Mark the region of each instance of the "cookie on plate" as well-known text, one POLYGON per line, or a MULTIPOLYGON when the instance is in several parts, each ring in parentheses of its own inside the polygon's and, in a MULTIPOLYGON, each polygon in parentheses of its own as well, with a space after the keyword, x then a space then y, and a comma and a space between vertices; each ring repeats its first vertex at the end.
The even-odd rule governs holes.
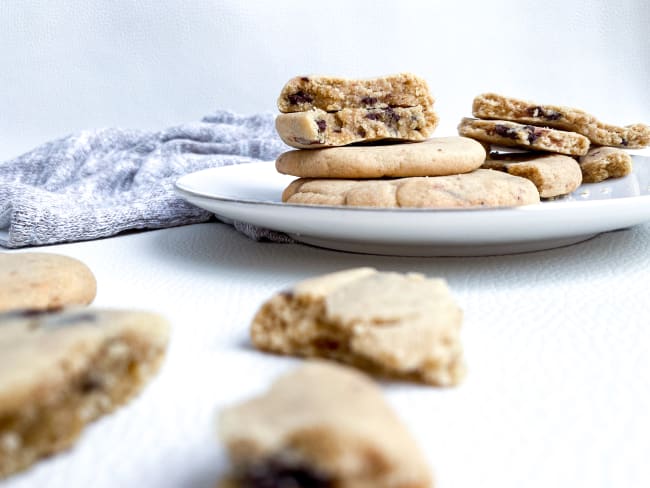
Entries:
POLYGON ((506 120, 534 125, 540 125, 578 133, 587 137, 595 144, 625 148, 629 149, 640 148, 650 145, 650 126, 639 123, 622 127, 603 123, 590 114, 579 109, 563 106, 542 104, 499 95, 492 93, 485 93, 474 98, 473 105, 473 115, 477 118, 506 120))
POLYGON ((399 141, 420 141, 426 139, 437 126, 438 118, 433 109, 434 100, 425 81, 409 73, 398 74, 366 79, 351 79, 328 76, 299 76, 292 79, 284 86, 278 100, 278 107, 282 113, 276 119, 277 132, 286 144, 298 148, 310 149, 389 139, 399 141))
POLYGON ((578 133, 522 124, 504 120, 484 120, 464 117, 458 127, 458 131, 460 135, 473 138, 487 143, 504 146, 546 151, 570 155, 584 155, 588 151, 590 143, 588 138, 578 133))
POLYGON ((457 175, 430 177, 417 177, 388 180, 320 179, 301 178, 292 182, 283 192, 282 201, 286 203, 337 206, 355 206, 385 208, 467 208, 515 206, 539 203, 540 197, 537 189, 531 181, 502 172, 485 169, 479 169, 469 173, 457 175))
POLYGON ((606 180, 606 179, 626 176, 632 172, 632 159, 629 153, 623 150, 616 148, 615 147, 592 147, 586 155, 580 157, 579 162, 583 177, 584 183, 594 183, 606 180))
POLYGON ((25 253, 11 253, 5 252, 0 254, 0 312, 23 309, 36 310, 50 310, 68 306, 89 304, 96 297, 96 281, 94 275, 86 265, 77 259, 57 254, 29 252, 25 253))
POLYGON ((0 313, 0 478, 24 469, 43 457, 70 448, 86 424, 122 405, 140 391, 145 383, 157 370, 164 355, 168 338, 168 324, 157 315, 145 312, 77 309, 62 312, 46 313, 31 311, 0 313))
POLYGON ((219 435, 225 445, 232 464, 231 472, 220 486, 224 488, 276 487, 347 488, 430 488, 432 481, 430 471, 414 440, 384 399, 380 389, 366 376, 356 371, 332 363, 311 361, 278 379, 265 394, 244 403, 223 410, 219 417, 219 435))
POLYGON ((251 338, 254 345, 261 350, 288 355, 328 358, 352 365, 378 375, 444 386, 458 384, 464 372, 460 334, 463 313, 454 300, 444 280, 426 278, 422 275, 379 272, 371 268, 358 268, 330 274, 304 281, 268 300, 257 313, 251 324, 251 338))
POLYGON ((509 153, 504 154, 491 154, 483 165, 484 168, 505 171, 512 175, 528 179, 534 183, 542 198, 552 198, 571 193, 579 187, 582 181, 582 172, 579 165, 574 158, 565 155, 537 153, 509 153))
POLYGON ((302 150, 295 150, 282 153, 276 161, 276 168, 278 172, 300 177, 323 178, 368 178, 430 176, 442 176, 469 172, 480 167, 486 156, 484 147, 477 141, 464 137, 444 137, 429 139, 421 143, 368 146, 340 147, 308 151, 302 150))

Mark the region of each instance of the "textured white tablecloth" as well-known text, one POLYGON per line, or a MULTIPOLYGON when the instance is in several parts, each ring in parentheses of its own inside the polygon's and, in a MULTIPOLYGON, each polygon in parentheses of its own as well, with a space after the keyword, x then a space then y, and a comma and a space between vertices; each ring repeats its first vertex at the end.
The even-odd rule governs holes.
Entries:
POLYGON ((247 339, 248 323, 259 305, 275 291, 306 277, 363 264, 384 270, 415 271, 446 278, 465 312, 463 339, 469 371, 460 387, 445 389, 399 384, 384 384, 385 394, 415 435, 435 471, 440 488, 649 487, 650 479, 647 460, 650 455, 650 300, 650 224, 604 235, 575 246, 531 254, 476 258, 399 258, 348 254, 302 246, 252 242, 223 224, 211 223, 38 249, 77 257, 93 268, 98 280, 97 306, 153 309, 165 315, 174 327, 169 355, 158 377, 134 402, 89 427, 72 450, 49 459, 1 484, 3 488, 138 487, 213 487, 226 462, 214 435, 214 416, 218 408, 254 394, 297 361, 254 352, 247 339))

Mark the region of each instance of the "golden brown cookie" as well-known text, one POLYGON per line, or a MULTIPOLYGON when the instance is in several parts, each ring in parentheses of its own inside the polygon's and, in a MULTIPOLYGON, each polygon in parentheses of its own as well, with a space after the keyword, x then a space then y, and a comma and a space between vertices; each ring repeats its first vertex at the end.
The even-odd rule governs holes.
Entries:
POLYGON ((145 383, 157 370, 164 354, 168 338, 168 324, 157 315, 142 312, 77 309, 58 313, 14 312, 0 314, 0 478, 24 469, 41 458, 70 447, 80 434, 86 424, 122 405, 140 391, 145 383))
POLYGON ((479 169, 470 173, 446 176, 405 178, 388 180, 319 179, 301 178, 292 182, 283 192, 282 201, 287 203, 317 205, 377 207, 382 208, 457 208, 515 206, 539 203, 540 197, 535 185, 529 180, 493 170, 479 169))
POLYGON ((310 151, 300 150, 289 151, 281 154, 276 161, 276 169, 281 173, 301 177, 324 178, 369 178, 449 175, 469 172, 481 166, 485 158, 485 151, 481 144, 472 139, 461 137, 430 138, 422 143, 330 148, 310 151))
POLYGON ((219 416, 219 435, 225 445, 232 464, 232 471, 220 486, 231 488, 267 487, 356 488, 430 488, 432 484, 430 470, 413 438, 386 402, 378 386, 359 372, 331 363, 311 361, 278 379, 267 392, 242 404, 225 409, 219 416))
POLYGON ((582 181, 582 173, 579 165, 572 157, 558 154, 552 155, 541 153, 528 154, 522 153, 502 154, 491 154, 484 164, 483 168, 505 171, 512 175, 528 179, 534 183, 542 198, 552 198, 571 193, 579 187, 582 181))
POLYGON ((281 354, 334 359, 380 375, 444 386, 459 383, 464 371, 460 338, 462 312, 453 299, 443 279, 428 279, 419 274, 382 273, 370 268, 359 268, 326 275, 299 283, 290 290, 277 294, 264 304, 254 318, 251 327, 252 343, 260 349, 281 354))
POLYGON ((629 149, 640 148, 650 145, 650 126, 639 123, 622 127, 603 123, 591 115, 579 109, 562 106, 542 104, 499 95, 492 93, 486 93, 476 97, 473 102, 473 115, 477 118, 507 120, 527 124, 544 126, 578 133, 587 137, 595 144, 620 147, 629 149))
POLYGON ((614 178, 626 176, 632 172, 632 157, 625 151, 617 148, 609 147, 592 147, 586 155, 580 157, 579 162, 583 177, 584 183, 596 183, 610 178, 614 178))
POLYGON ((492 144, 504 146, 546 151, 570 155, 585 155, 589 147, 589 139, 577 133, 558 130, 502 120, 485 120, 469 118, 463 118, 458 127, 459 134, 492 144))
POLYGON ((34 310, 49 310, 74 305, 87 305, 96 297, 96 281, 94 275, 85 264, 73 258, 57 254, 43 253, 11 253, 5 252, 0 254, 0 312, 23 309, 34 310))

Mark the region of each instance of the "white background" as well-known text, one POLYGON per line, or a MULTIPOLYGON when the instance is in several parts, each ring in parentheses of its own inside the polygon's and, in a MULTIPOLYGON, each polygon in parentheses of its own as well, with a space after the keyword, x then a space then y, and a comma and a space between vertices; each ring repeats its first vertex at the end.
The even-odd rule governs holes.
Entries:
MULTIPOLYGON (((499 257, 434 259, 362 256, 291 245, 254 243, 223 224, 213 223, 43 248, 82 259, 96 273, 98 284, 97 306, 151 309, 167 317, 174 328, 168 356, 160 374, 136 401, 88 427, 74 449, 49 459, 0 486, 11 488, 213 487, 226 462, 213 433, 217 408, 257 392, 295 361, 256 353, 247 342, 247 327, 257 307, 274 292, 309 276, 361 265, 445 277, 465 313, 463 337, 469 372, 462 386, 446 389, 384 383, 385 394, 419 441, 442 488, 546 488, 550 487, 647 488, 650 484, 650 380, 650 306, 648 302, 650 224, 601 236, 577 246, 531 254, 499 257)), ((442 118, 438 134, 452 134, 460 118, 470 114, 472 96, 490 90, 546 102, 580 106, 613 123, 650 122, 650 2, 644 1, 351 1, 206 1, 0 0, 0 160, 15 156, 44 141, 83 128, 114 126, 156 129, 201 117, 218 107, 243 112, 273 111, 280 87, 290 76, 312 72, 363 77, 408 70, 427 78, 442 118)))
POLYGON ((97 0, 0 0, 0 160, 15 156, 44 141, 79 129, 108 126, 153 129, 196 119, 218 107, 243 112, 276 111, 275 102, 283 83, 293 75, 315 73, 365 77, 409 70, 428 80, 441 118, 438 135, 453 134, 460 117, 470 115, 472 96, 489 90, 545 102, 580 106, 611 122, 624 124, 650 120, 650 2, 643 0, 563 0, 423 1, 332 0, 328 1, 152 0, 113 1, 97 0))

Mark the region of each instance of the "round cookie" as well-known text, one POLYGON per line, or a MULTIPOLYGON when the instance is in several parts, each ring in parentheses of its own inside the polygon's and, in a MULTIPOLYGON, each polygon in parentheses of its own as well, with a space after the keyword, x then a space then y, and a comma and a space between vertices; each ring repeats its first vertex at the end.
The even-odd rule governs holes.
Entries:
POLYGON ((61 255, 45 253, 0 253, 0 312, 16 310, 50 310, 72 305, 87 305, 96 297, 96 281, 94 275, 85 264, 76 259, 61 255))
POLYGON ((419 143, 370 146, 350 146, 311 150, 296 150, 281 154, 276 162, 276 168, 280 173, 309 178, 368 178, 430 176, 442 176, 469 172, 481 166, 486 158, 485 148, 478 142, 466 137, 445 137, 429 139, 419 143))
POLYGON ((481 169, 469 173, 456 175, 435 177, 418 177, 387 180, 310 179, 305 177, 294 181, 283 191, 282 199, 285 203, 337 206, 353 206, 387 208, 457 208, 515 206, 539 203, 541 198, 535 185, 529 180, 498 171, 481 169))

